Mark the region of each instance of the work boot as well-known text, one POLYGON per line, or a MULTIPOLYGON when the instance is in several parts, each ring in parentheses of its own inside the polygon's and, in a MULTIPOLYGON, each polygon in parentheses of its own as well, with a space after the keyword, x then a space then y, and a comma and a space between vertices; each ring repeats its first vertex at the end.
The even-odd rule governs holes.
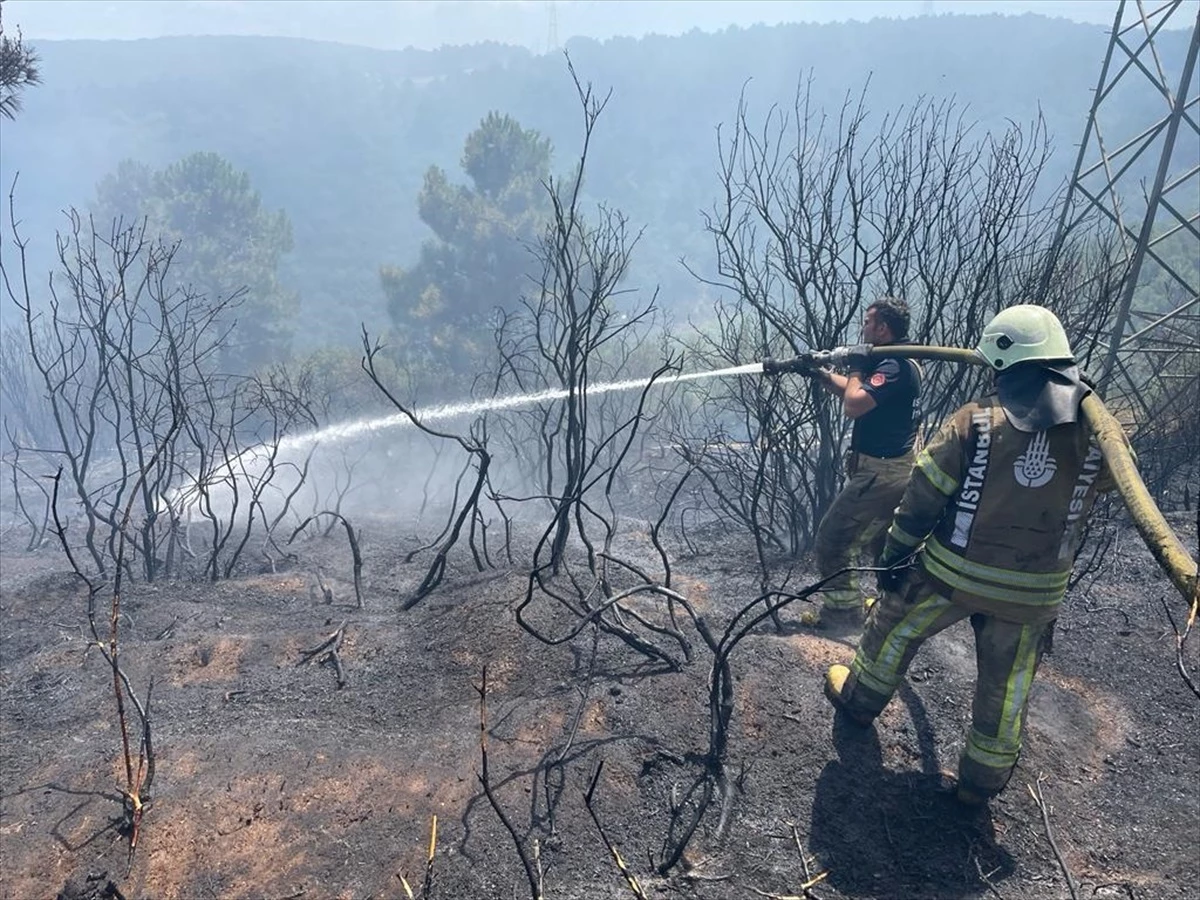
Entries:
POLYGON ((986 808, 987 802, 995 795, 984 792, 972 785, 964 783, 955 775, 949 771, 943 770, 940 774, 939 784, 936 790, 938 794, 955 800, 961 813, 966 814, 971 814, 986 808))
POLYGON ((964 806, 974 808, 983 807, 991 797, 974 789, 969 785, 965 784, 960 781, 956 787, 955 796, 956 800, 964 806))
POLYGON ((852 721, 860 726, 867 727, 871 726, 874 716, 851 708, 847 703, 844 694, 847 680, 851 674, 849 667, 842 665, 833 665, 827 670, 824 686, 824 694, 835 709, 843 713, 852 721))

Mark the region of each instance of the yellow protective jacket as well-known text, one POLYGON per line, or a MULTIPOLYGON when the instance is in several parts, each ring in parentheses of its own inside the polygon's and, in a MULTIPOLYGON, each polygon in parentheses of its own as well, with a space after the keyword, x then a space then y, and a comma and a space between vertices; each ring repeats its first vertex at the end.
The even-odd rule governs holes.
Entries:
POLYGON ((1009 423, 995 394, 962 406, 917 457, 910 481, 892 522, 883 559, 895 562, 920 546, 919 567, 938 592, 967 608, 1013 622, 1034 624, 1055 619, 1067 586, 1084 525, 1097 493, 1113 487, 1098 446, 1083 420, 1034 433, 1021 432, 1009 423))

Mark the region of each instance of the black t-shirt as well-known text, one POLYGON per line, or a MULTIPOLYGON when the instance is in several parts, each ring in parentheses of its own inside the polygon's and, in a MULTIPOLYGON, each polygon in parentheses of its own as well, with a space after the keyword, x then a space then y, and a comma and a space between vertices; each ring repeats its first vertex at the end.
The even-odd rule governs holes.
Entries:
POLYGON ((915 361, 885 357, 878 360, 873 369, 863 374, 863 388, 876 401, 876 407, 854 421, 850 449, 875 457, 892 458, 904 455, 913 448, 920 418, 921 372, 915 361))

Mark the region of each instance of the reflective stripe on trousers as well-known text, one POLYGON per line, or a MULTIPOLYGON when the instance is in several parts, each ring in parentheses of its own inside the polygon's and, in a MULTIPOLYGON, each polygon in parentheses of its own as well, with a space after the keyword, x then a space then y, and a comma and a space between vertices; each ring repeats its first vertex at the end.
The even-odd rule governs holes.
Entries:
POLYGON ((972 723, 959 764, 959 778, 985 796, 1000 792, 1007 782, 1019 756, 1025 714, 1032 685, 1051 624, 1025 624, 1009 622, 979 613, 974 614, 936 593, 917 575, 898 593, 887 593, 873 606, 842 697, 853 710, 875 716, 885 708, 924 641, 969 615, 974 630, 977 672, 972 711, 972 723))
POLYGON ((959 765, 959 779, 985 795, 997 793, 1004 788, 1019 757, 1025 716, 1032 686, 1051 624, 1019 624, 977 614, 971 617, 976 639, 977 681, 972 716, 972 724, 959 765))
POLYGON ((919 584, 906 586, 902 593, 887 593, 872 607, 862 639, 851 666, 854 688, 851 699, 855 708, 874 715, 882 711, 903 678, 913 658, 925 640, 967 616, 968 611, 953 604, 946 598, 926 590, 919 584))

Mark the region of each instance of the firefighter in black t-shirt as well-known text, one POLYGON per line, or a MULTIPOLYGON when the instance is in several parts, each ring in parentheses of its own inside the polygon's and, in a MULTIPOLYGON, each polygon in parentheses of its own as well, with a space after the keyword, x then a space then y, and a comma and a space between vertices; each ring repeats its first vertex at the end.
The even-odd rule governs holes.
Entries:
MULTIPOLYGON (((845 414, 854 421, 846 469, 847 481, 817 528, 816 558, 822 578, 854 564, 874 565, 886 536, 886 527, 905 490, 914 461, 914 448, 920 420, 921 369, 914 361, 896 358, 871 359, 860 354, 851 354, 845 376, 829 369, 817 370, 813 376, 842 401, 845 414)), ((819 615, 807 614, 801 621, 834 629, 860 627, 865 609, 855 572, 846 573, 828 584, 823 591, 823 609, 819 615)), ((877 346, 906 341, 911 316, 905 301, 885 296, 867 308, 862 327, 862 343, 877 346)))

